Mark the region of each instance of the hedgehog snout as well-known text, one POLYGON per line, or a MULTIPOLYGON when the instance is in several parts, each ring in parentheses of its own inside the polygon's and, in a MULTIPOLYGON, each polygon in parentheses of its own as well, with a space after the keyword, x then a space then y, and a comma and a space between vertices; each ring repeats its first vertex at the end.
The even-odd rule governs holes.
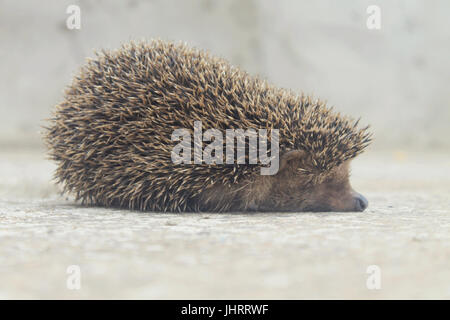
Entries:
POLYGON ((355 192, 353 196, 355 203, 355 211, 359 211, 361 212, 365 210, 368 206, 368 200, 361 194, 355 192))

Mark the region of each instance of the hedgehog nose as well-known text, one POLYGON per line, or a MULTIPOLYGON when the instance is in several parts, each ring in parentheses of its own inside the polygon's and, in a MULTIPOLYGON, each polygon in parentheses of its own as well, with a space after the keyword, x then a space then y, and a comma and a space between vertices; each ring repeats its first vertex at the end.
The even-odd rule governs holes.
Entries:
POLYGON ((355 207, 356 211, 363 211, 367 208, 368 204, 368 200, 362 195, 358 193, 357 192, 354 196, 355 202, 355 207))

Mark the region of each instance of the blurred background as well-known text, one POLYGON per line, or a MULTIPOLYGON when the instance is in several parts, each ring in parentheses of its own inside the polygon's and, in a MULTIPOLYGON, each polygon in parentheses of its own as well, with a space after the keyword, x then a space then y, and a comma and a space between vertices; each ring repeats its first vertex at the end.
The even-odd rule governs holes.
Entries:
POLYGON ((371 125, 375 135, 374 148, 449 148, 450 92, 450 29, 448 19, 450 3, 444 0, 429 2, 417 0, 399 1, 348 1, 338 2, 330 0, 308 1, 235 0, 145 1, 132 0, 106 1, 24 1, 2 0, 0 4, 0 146, 41 146, 39 128, 52 109, 62 99, 62 92, 87 57, 92 57, 95 49, 116 48, 128 40, 158 38, 176 41, 183 41, 221 56, 250 73, 259 75, 276 85, 307 93, 326 100, 338 110, 355 117, 362 116, 362 123, 371 125), (369 16, 365 9, 373 3, 381 8, 381 30, 369 30, 365 24, 369 16), (81 10, 81 30, 66 28, 67 6, 77 4, 81 10))

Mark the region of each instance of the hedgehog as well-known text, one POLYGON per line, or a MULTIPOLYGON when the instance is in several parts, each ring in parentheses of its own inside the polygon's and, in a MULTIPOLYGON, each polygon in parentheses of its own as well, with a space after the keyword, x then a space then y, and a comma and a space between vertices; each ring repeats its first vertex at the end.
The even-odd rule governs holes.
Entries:
POLYGON ((62 193, 69 193, 84 204, 155 212, 240 212, 363 211, 368 205, 366 198, 352 189, 349 180, 350 161, 363 151, 373 139, 367 127, 359 127, 359 120, 341 115, 323 101, 301 93, 297 94, 287 89, 276 87, 260 77, 251 75, 221 58, 183 43, 150 40, 123 44, 119 49, 96 52, 95 57, 88 60, 67 88, 62 102, 57 105, 44 130, 44 138, 50 158, 56 162, 55 181, 63 185, 62 193), (266 162, 249 157, 256 152, 266 156, 266 162), (262 174, 263 170, 273 165, 270 161, 277 162, 270 174, 262 174), (228 132, 250 133, 229 138, 228 132), (205 162, 201 155, 210 155, 215 161, 205 162), (200 123, 204 136, 195 136, 200 123), (176 137, 177 130, 182 130, 183 140, 176 137), (253 139, 252 133, 266 133, 253 139), (205 140, 211 143, 203 148, 205 140), (176 153, 177 148, 184 152, 176 153))

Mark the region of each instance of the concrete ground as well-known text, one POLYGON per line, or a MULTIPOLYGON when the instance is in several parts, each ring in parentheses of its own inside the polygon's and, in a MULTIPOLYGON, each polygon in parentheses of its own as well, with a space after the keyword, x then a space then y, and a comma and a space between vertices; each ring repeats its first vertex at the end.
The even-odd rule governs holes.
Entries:
POLYGON ((355 188, 369 199, 369 209, 362 213, 187 214, 163 214, 83 207, 58 194, 58 189, 50 181, 54 165, 45 159, 42 151, 2 150, 0 156, 0 298, 70 299, 74 298, 201 299, 278 299, 329 298, 333 299, 450 298, 450 158, 448 153, 367 152, 354 162, 352 182, 355 188), (366 283, 369 277, 377 276, 366 273, 370 265, 379 266, 381 289, 369 290, 366 283), (72 291, 67 285, 76 274, 66 272, 71 265, 79 266, 81 288, 72 291))

